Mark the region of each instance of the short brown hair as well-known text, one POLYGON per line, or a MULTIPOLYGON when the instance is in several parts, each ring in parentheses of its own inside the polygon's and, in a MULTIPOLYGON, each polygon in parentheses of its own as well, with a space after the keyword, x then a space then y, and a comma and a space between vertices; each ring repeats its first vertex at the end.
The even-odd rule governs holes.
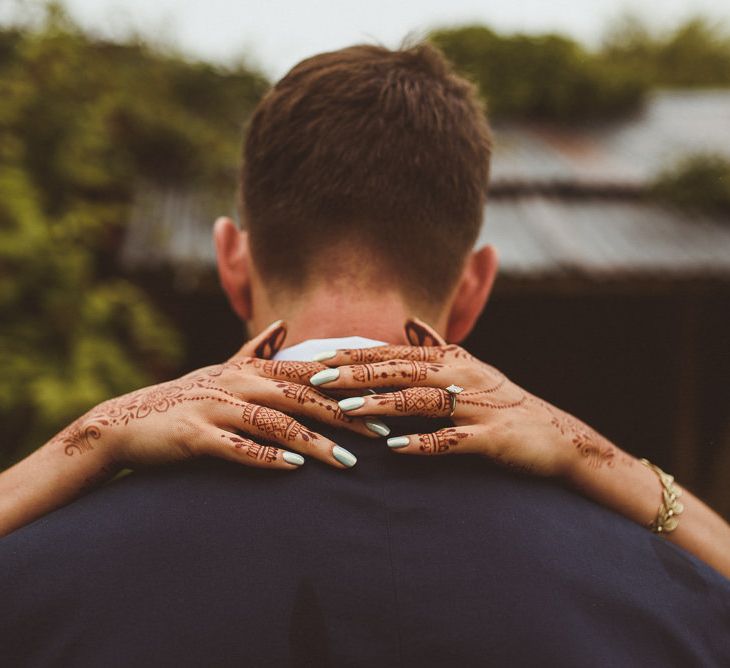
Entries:
POLYGON ((251 118, 244 147, 241 188, 243 223, 249 232, 254 259, 264 279, 277 288, 300 288, 315 277, 317 252, 333 242, 363 249, 363 262, 376 279, 384 270, 413 304, 439 304, 452 289, 480 229, 486 197, 491 149, 490 128, 473 84, 455 74, 439 50, 424 42, 397 51, 374 45, 357 45, 305 59, 288 72, 261 100, 251 118))

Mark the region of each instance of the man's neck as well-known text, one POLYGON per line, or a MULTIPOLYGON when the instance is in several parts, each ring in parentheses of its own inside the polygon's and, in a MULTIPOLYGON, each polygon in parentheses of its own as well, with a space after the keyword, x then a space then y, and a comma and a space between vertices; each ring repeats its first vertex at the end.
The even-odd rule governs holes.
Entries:
POLYGON ((389 343, 405 343, 403 327, 407 318, 419 315, 408 308, 399 294, 389 291, 376 292, 361 290, 336 290, 331 286, 323 285, 304 295, 297 301, 293 301, 276 313, 264 313, 252 323, 256 332, 278 317, 286 319, 288 332, 285 345, 290 346, 309 339, 335 338, 356 335, 389 343))

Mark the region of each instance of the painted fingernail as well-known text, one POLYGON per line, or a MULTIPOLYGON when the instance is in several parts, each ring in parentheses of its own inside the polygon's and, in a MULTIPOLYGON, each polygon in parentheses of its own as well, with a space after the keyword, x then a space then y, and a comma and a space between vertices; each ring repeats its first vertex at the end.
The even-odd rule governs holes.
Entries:
POLYGON ((332 450, 332 454, 338 462, 348 467, 352 467, 356 464, 357 460, 356 456, 344 448, 338 445, 335 445, 332 450))
POLYGON ((283 458, 285 462, 299 466, 303 464, 305 460, 304 457, 299 454, 287 451, 283 452, 283 458))
POLYGON ((409 438, 405 436, 400 436, 396 437, 388 438, 387 443, 388 447, 393 448, 400 448, 409 445, 409 438))
POLYGON ((365 402, 364 397, 350 397, 339 401, 338 404, 341 410, 345 412, 349 411, 354 410, 363 406, 365 402))
POLYGON ((337 355, 337 351, 324 351, 316 355, 311 358, 311 361, 316 362, 320 362, 328 360, 333 358, 337 355))
POLYGON ((310 383, 315 386, 318 386, 338 379, 340 373, 338 368, 332 368, 328 369, 325 369, 314 374, 310 379, 310 383))
POLYGON ((390 428, 384 423, 379 420, 366 420, 365 423, 366 427, 371 431, 381 436, 387 436, 390 432, 390 428))

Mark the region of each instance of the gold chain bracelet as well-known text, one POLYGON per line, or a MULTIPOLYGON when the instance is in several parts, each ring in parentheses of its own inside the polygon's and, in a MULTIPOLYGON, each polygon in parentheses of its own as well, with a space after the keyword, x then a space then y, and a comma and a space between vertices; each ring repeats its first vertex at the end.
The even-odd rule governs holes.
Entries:
POLYGON ((679 523, 679 515, 684 511, 684 505, 677 499, 683 493, 676 485, 674 481, 674 477, 666 473, 657 466, 645 459, 640 459, 641 463, 655 472, 659 478, 662 488, 662 503, 659 508, 655 520, 649 525, 649 529, 653 532, 659 534, 665 534, 674 531, 677 527, 679 523))

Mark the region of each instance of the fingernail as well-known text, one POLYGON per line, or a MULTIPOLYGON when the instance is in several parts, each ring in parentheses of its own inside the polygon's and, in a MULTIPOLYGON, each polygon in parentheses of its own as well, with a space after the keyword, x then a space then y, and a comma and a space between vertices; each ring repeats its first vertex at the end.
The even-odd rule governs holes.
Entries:
POLYGON ((356 464, 357 460, 356 456, 347 450, 338 445, 335 445, 332 450, 332 454, 338 462, 348 467, 352 467, 356 464))
POLYGON ((287 451, 283 452, 283 458, 285 462, 299 466, 303 464, 305 460, 304 457, 299 454, 287 451))
POLYGON ((324 351, 316 355, 311 358, 311 361, 316 362, 320 362, 328 360, 333 358, 337 355, 337 351, 324 351))
POLYGON ((384 423, 379 420, 366 420, 365 423, 366 427, 371 431, 381 436, 387 436, 390 432, 390 428, 384 423))
POLYGON ((350 397, 339 401, 338 404, 341 410, 345 412, 349 411, 354 410, 363 406, 365 402, 364 397, 350 397))
POLYGON ((310 383, 315 386, 318 386, 326 383, 331 382, 339 378, 339 373, 340 373, 338 368, 331 368, 329 369, 325 369, 314 374, 310 379, 310 383))
POLYGON ((388 447, 393 448, 400 448, 409 445, 409 438, 405 436, 400 436, 396 437, 388 438, 387 443, 388 447))

